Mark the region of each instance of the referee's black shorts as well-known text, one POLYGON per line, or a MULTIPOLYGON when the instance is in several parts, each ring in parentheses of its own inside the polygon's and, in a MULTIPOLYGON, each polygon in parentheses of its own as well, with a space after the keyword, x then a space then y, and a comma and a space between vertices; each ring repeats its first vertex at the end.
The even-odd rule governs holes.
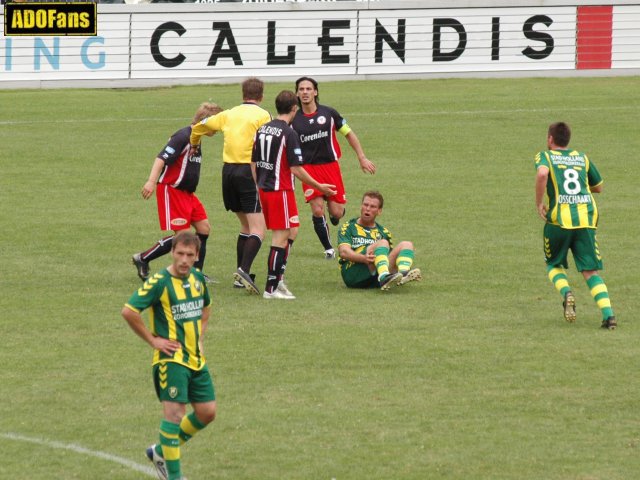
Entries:
POLYGON ((257 189, 252 176, 250 164, 238 164, 224 163, 222 173, 222 186, 223 200, 226 210, 234 212, 253 213, 260 213, 261 209, 257 189))

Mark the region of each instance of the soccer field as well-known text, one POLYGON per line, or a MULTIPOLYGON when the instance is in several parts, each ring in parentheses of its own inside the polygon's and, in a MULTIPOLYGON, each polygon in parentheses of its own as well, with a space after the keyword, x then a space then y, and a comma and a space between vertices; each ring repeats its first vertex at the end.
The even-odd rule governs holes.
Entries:
MULTIPOLYGON (((400 240, 413 240, 425 281, 387 292, 346 290, 335 262, 327 262, 312 227, 310 211, 297 191, 302 226, 287 267, 287 282, 297 301, 269 302, 232 288, 238 220, 223 210, 220 187, 222 136, 203 139, 203 175, 198 191, 213 226, 204 270, 220 281, 211 288, 214 303, 205 348, 218 395, 218 418, 182 449, 183 473, 190 479, 276 479, 313 480, 408 479, 629 480, 640 471, 640 423, 638 416, 640 349, 638 264, 640 152, 640 77, 613 78, 459 79, 439 80, 320 82, 320 101, 341 111, 379 171, 375 176, 365 175, 344 138, 341 164, 348 196, 347 218, 358 216, 361 193, 377 188, 386 196, 381 222, 400 240), (578 322, 570 325, 563 320, 560 297, 546 278, 542 247, 542 226, 534 208, 534 154, 545 148, 547 125, 562 119, 574 128, 571 146, 587 152, 604 177, 604 192, 596 197, 601 215, 599 237, 606 280, 619 326, 614 332, 600 330, 600 315, 572 261, 568 275, 577 299, 578 322)), ((151 383, 151 349, 130 331, 119 311, 139 283, 129 257, 160 239, 155 201, 144 201, 139 194, 154 159, 171 133, 189 123, 198 104, 209 99, 228 109, 241 101, 239 85, 211 85, 160 89, 84 90, 0 90, 0 161, 2 334, 2 401, 0 405, 1 479, 138 479, 155 477, 143 450, 156 441, 161 412, 151 383)), ((264 287, 269 235, 252 268, 264 287)), ((274 113, 273 98, 290 84, 267 84, 264 107, 274 113)), ((169 263, 167 258, 151 263, 153 272, 169 263)))

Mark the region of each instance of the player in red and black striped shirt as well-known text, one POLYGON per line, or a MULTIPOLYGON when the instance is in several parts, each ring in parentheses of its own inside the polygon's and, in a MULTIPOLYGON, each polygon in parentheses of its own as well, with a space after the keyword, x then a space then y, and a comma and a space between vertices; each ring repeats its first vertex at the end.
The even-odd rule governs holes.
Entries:
POLYGON ((336 186, 337 194, 329 197, 310 185, 303 184, 305 199, 311 206, 314 229, 325 249, 325 259, 335 259, 335 251, 331 243, 325 216, 325 200, 328 208, 331 223, 336 226, 345 213, 346 196, 338 160, 342 156, 336 132, 345 136, 349 144, 356 154, 363 172, 374 174, 377 168, 366 156, 355 133, 351 130, 346 121, 334 108, 318 104, 318 84, 312 77, 301 77, 296 82, 296 92, 301 108, 293 119, 292 126, 299 136, 303 157, 303 165, 306 171, 319 181, 336 186))
POLYGON ((258 191, 267 229, 272 230, 272 243, 268 261, 268 272, 264 298, 295 299, 282 280, 289 250, 297 234, 299 224, 297 207, 294 192, 294 176, 326 195, 331 197, 337 193, 333 185, 318 183, 302 166, 302 153, 296 132, 289 126, 298 108, 296 94, 286 90, 279 93, 275 102, 278 117, 260 127, 256 133, 252 155, 251 169, 258 191))
MULTIPOLYGON (((143 281, 149 277, 149 262, 171 251, 172 239, 177 231, 188 229, 193 226, 201 242, 199 254, 195 267, 202 270, 206 253, 206 244, 210 231, 210 226, 205 208, 194 193, 199 182, 202 157, 200 146, 193 148, 190 144, 191 126, 223 110, 213 103, 203 103, 196 112, 192 124, 175 132, 155 160, 148 179, 140 192, 145 200, 150 198, 156 189, 156 194, 160 227, 164 231, 173 231, 173 233, 164 237, 147 250, 133 255, 132 262, 136 267, 138 275, 143 281)), ((210 132, 210 136, 216 132, 210 132)))

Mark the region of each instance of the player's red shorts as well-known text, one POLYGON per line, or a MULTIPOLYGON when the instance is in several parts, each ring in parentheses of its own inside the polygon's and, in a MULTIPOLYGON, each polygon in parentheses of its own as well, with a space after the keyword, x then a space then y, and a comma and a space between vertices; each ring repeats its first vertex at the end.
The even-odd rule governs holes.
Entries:
POLYGON ((181 230, 188 229, 193 223, 207 219, 207 214, 203 206, 195 194, 186 191, 180 190, 164 184, 158 184, 156 188, 156 195, 160 228, 164 231, 172 230, 176 231, 181 230))
POLYGON ((259 196, 266 225, 269 230, 284 230, 299 226, 299 220, 298 213, 294 191, 290 190, 278 191, 267 191, 259 190, 259 196))
MULTIPOLYGON (((340 166, 338 161, 334 161, 326 164, 306 164, 302 167, 319 183, 335 185, 337 194, 326 199, 341 204, 346 204, 346 196, 341 173, 340 166)), ((309 185, 303 183, 304 198, 307 203, 314 198, 320 197, 324 197, 323 193, 309 185)))

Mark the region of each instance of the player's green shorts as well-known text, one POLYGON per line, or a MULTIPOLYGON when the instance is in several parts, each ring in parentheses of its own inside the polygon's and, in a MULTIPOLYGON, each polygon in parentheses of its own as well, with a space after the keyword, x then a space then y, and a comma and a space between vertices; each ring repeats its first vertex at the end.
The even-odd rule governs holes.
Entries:
POLYGON ((354 264, 347 266, 347 264, 341 266, 341 272, 343 280, 346 286, 350 288, 375 288, 379 287, 378 277, 375 271, 372 273, 366 264, 354 263, 354 264))
POLYGON ((559 226, 550 224, 546 224, 544 228, 544 251, 546 264, 550 266, 561 266, 568 269, 567 256, 570 249, 571 251, 578 271, 602 270, 603 266, 596 238, 596 229, 589 228, 569 229, 564 229, 559 226))
POLYGON ((153 378, 157 396, 160 401, 167 401, 181 403, 199 403, 213 401, 215 400, 215 391, 212 378, 206 365, 200 370, 196 371, 175 362, 164 362, 153 366, 153 378))

